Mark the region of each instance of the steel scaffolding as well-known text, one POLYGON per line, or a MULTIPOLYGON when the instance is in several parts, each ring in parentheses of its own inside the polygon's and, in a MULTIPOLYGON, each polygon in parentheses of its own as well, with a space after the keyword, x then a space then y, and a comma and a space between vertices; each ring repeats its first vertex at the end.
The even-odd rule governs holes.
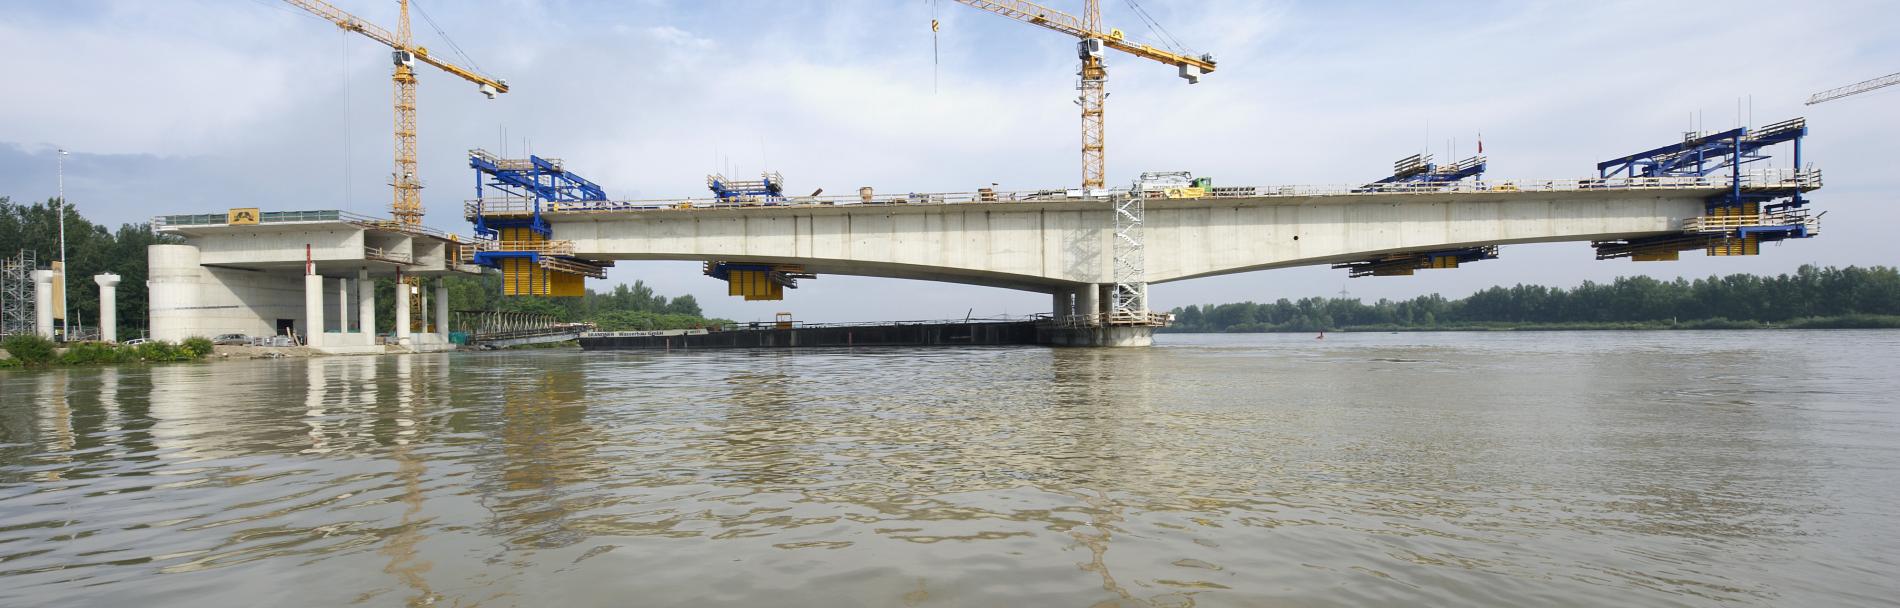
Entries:
POLYGON ((1145 196, 1137 192, 1113 197, 1115 239, 1113 251, 1115 270, 1115 284, 1111 303, 1109 324, 1140 319, 1145 325, 1148 315, 1146 292, 1143 224, 1145 215, 1145 196))
POLYGON ((0 335, 33 334, 37 331, 36 303, 32 273, 38 266, 33 251, 19 250, 14 257, 0 258, 0 335))

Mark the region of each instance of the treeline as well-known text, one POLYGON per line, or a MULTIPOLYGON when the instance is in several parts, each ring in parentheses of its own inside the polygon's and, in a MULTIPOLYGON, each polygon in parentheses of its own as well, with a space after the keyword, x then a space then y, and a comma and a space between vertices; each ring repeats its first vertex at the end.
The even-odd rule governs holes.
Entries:
MULTIPOLYGON (((90 330, 96 325, 99 314, 95 275, 108 272, 119 274, 122 280, 117 288, 117 317, 120 337, 137 337, 147 327, 146 246, 153 244, 178 242, 176 238, 156 236, 146 223, 124 224, 114 230, 90 222, 74 211, 65 214, 68 304, 73 313, 73 325, 77 328, 81 322, 90 330)), ((0 257, 11 258, 22 250, 32 250, 42 268, 60 259, 58 199, 50 199, 44 203, 22 204, 0 195, 0 257)))
POLYGON ((1663 281, 1648 277, 1624 277, 1607 284, 1588 282, 1570 289, 1528 285, 1488 288, 1456 301, 1435 294, 1402 301, 1381 300, 1368 304, 1357 299, 1317 298, 1195 306, 1174 309, 1176 332, 1255 332, 1357 329, 1608 328, 1742 328, 1771 326, 1794 327, 1900 327, 1900 271, 1890 267, 1817 268, 1808 264, 1792 274, 1769 276, 1738 274, 1694 280, 1663 281))
POLYGON ((546 314, 565 322, 593 322, 604 331, 620 331, 703 327, 731 322, 723 319, 707 319, 693 295, 684 295, 670 298, 657 293, 638 279, 631 285, 621 284, 604 293, 588 289, 583 297, 501 296, 502 276, 492 272, 480 276, 456 276, 449 279, 450 305, 453 310, 492 310, 546 314))

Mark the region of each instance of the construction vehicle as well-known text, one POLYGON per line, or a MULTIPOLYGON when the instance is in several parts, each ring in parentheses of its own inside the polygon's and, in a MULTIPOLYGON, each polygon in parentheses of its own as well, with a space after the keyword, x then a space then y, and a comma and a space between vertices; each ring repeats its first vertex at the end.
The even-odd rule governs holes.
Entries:
POLYGON ((1146 198, 1189 199, 1206 197, 1212 189, 1212 179, 1206 177, 1196 178, 1188 171, 1172 171, 1170 172, 1143 172, 1131 188, 1131 191, 1146 198))
POLYGON ((1128 41, 1121 29, 1104 30, 1101 24, 1100 0, 1085 0, 1083 14, 1079 17, 1024 0, 955 0, 966 5, 1079 38, 1078 55, 1081 62, 1078 86, 1082 120, 1082 190, 1086 193, 1100 192, 1105 188, 1105 147, 1104 106, 1106 90, 1105 48, 1178 67, 1180 77, 1197 84, 1200 76, 1215 71, 1216 63, 1212 55, 1191 56, 1128 41))

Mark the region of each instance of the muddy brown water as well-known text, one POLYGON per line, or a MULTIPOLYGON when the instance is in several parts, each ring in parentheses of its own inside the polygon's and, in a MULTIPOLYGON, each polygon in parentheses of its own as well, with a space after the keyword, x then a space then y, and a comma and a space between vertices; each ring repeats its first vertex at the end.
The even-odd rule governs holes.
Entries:
POLYGON ((1752 331, 1267 335, 1162 335, 1152 349, 949 348, 651 353, 522 352, 234 361, 138 367, 0 372, 0 605, 279 606, 799 605, 843 606, 1894 605, 1900 581, 1900 331, 1752 331))

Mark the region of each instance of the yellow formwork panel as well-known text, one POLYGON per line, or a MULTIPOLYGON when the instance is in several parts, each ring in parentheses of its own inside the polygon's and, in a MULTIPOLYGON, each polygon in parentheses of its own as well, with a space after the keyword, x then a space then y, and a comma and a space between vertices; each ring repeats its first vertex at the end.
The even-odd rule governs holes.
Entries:
POLYGON ((741 296, 748 300, 783 300, 783 285, 770 279, 770 273, 766 271, 734 270, 728 272, 728 295, 741 296))
POLYGON ((1435 257, 1430 259, 1430 268, 1435 269, 1454 269, 1459 267, 1459 260, 1454 257, 1445 256, 1435 257))
POLYGON ((502 260, 504 281, 503 291, 504 295, 551 295, 549 272, 530 260, 510 258, 502 260))
POLYGON ((1706 251, 1708 256, 1750 256, 1759 254, 1760 244, 1759 238, 1753 234, 1740 239, 1728 239, 1711 244, 1706 251))
POLYGON ((551 271, 547 273, 550 279, 550 295, 557 297, 579 297, 585 295, 585 279, 584 275, 555 271, 551 271))
POLYGON ((1631 255, 1631 259, 1638 262, 1649 261, 1678 261, 1680 256, 1680 251, 1669 250, 1667 251, 1644 251, 1636 252, 1631 255))

